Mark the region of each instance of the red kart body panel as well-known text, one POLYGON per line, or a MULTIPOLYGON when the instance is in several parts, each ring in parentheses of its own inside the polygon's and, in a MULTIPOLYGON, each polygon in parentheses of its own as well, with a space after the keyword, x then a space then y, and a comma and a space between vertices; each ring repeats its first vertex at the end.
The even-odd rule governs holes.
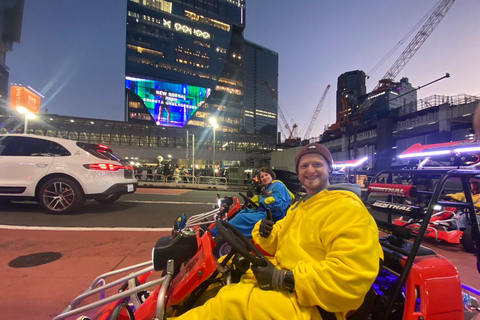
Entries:
MULTIPOLYGON (((239 201, 237 197, 235 197, 233 198, 234 202, 230 207, 230 208, 227 214, 227 220, 230 220, 234 215, 240 211, 242 206, 239 201)), ((215 222, 211 223, 208 228, 211 230, 215 227, 215 222)))
MULTIPOLYGON (((459 244, 463 233, 463 231, 459 230, 452 230, 448 231, 440 230, 434 225, 430 224, 425 232, 424 237, 427 237, 445 241, 449 243, 459 244)), ((406 221, 401 217, 394 220, 393 222, 395 225, 407 227, 415 233, 417 233, 420 227, 420 223, 410 223, 406 221)))
POLYGON ((454 265, 449 260, 439 255, 434 256, 421 256, 416 258, 406 283, 406 297, 403 320, 416 320, 421 319, 438 320, 460 320, 464 319, 464 308, 462 296, 462 291, 460 278, 454 265))
MULTIPOLYGON (((216 259, 212 252, 214 242, 210 232, 206 232, 201 237, 197 234, 198 250, 196 254, 179 273, 174 279, 171 285, 172 290, 169 297, 162 297, 168 301, 167 307, 178 304, 184 300, 189 295, 202 283, 210 277, 217 268, 216 259)), ((135 313, 135 320, 149 320, 155 318, 159 291, 161 286, 159 286, 138 309, 135 313)))
POLYGON ((416 186, 412 185, 393 184, 381 183, 371 183, 368 188, 368 191, 372 193, 377 193, 386 194, 404 197, 411 198, 416 196, 417 191, 416 186))

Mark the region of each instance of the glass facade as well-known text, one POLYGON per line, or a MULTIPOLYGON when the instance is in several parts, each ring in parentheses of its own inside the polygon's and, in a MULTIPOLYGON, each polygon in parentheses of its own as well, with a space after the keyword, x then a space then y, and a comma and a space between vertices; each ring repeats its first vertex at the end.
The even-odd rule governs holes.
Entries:
POLYGON ((277 134, 277 106, 270 92, 268 85, 273 89, 278 92, 278 53, 272 51, 246 40, 244 50, 245 62, 244 66, 245 78, 244 84, 245 92, 245 113, 244 117, 245 129, 246 133, 267 135, 275 138, 277 134))
POLYGON ((218 131, 228 133, 238 133, 243 130, 244 98, 242 59, 244 38, 243 37, 245 6, 244 1, 216 0, 129 0, 127 7, 126 63, 127 110, 126 115, 128 122, 151 125, 180 127, 187 129, 210 126, 208 119, 214 115, 219 125, 218 131), (143 100, 143 104, 138 102, 138 97, 143 100), (128 97, 137 97, 130 101, 128 97))
POLYGON ((362 97, 365 98, 366 92, 366 76, 364 72, 360 70, 355 70, 344 73, 338 77, 337 86, 337 103, 336 107, 337 111, 337 116, 336 123, 345 122, 351 113, 363 102, 362 97))

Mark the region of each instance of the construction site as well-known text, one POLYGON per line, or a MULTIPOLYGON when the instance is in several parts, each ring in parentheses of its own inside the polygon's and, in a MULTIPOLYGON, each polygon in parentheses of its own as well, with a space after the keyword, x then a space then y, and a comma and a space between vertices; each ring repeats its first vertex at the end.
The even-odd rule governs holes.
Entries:
MULTIPOLYGON (((272 166, 294 171, 293 163, 286 162, 282 159, 293 159, 297 148, 310 142, 319 142, 330 148, 335 161, 350 161, 368 157, 362 168, 376 171, 390 168, 397 155, 415 143, 429 144, 470 139, 472 135, 471 116, 480 102, 480 97, 465 95, 451 96, 435 95, 421 99, 417 98, 417 90, 450 77, 449 73, 420 86, 413 86, 405 76, 398 81, 394 80, 432 33, 445 16, 453 4, 455 0, 442 0, 416 25, 421 25, 414 37, 389 69, 379 81, 373 90, 367 92, 366 81, 387 57, 383 59, 367 74, 361 70, 348 71, 338 77, 336 96, 336 121, 319 136, 309 136, 318 118, 323 116, 322 110, 331 85, 326 87, 310 119, 309 125, 300 129, 294 119, 287 119, 282 106, 278 103, 279 133, 280 137, 279 150, 284 150, 272 155, 272 166), (284 154, 291 152, 293 156, 284 154)), ((278 102, 277 93, 266 83, 274 100, 278 102)), ((413 34, 414 28, 409 32, 413 34)))

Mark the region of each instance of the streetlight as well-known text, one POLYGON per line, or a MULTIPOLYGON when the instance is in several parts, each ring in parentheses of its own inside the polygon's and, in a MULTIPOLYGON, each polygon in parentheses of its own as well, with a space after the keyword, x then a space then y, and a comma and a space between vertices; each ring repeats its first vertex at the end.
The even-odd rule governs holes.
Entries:
POLYGON ((36 117, 36 115, 29 111, 29 110, 22 106, 18 106, 16 110, 21 114, 25 115, 24 116, 24 134, 27 134, 28 120, 29 119, 35 119, 36 117))
POLYGON ((213 168, 211 169, 215 170, 215 145, 216 141, 215 134, 216 128, 218 128, 218 126, 217 121, 215 117, 208 118, 210 123, 213 128, 213 149, 212 166, 213 168))

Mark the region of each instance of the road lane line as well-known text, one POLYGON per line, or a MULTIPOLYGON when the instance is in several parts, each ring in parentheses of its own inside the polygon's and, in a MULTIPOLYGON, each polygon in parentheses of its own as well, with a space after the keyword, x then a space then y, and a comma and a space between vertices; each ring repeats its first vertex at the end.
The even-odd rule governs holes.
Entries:
POLYGON ((145 200, 120 200, 122 201, 117 201, 117 203, 122 202, 138 203, 151 204, 180 204, 185 205, 183 204, 192 205, 200 205, 198 204, 205 205, 213 205, 217 203, 192 202, 183 202, 169 201, 165 201, 145 200))
POLYGON ((156 231, 160 232, 171 231, 173 228, 153 228, 119 227, 59 227, 53 227, 31 226, 27 226, 5 225, 0 225, 0 229, 19 230, 24 230, 47 231, 139 231, 143 232, 148 231, 156 231))

